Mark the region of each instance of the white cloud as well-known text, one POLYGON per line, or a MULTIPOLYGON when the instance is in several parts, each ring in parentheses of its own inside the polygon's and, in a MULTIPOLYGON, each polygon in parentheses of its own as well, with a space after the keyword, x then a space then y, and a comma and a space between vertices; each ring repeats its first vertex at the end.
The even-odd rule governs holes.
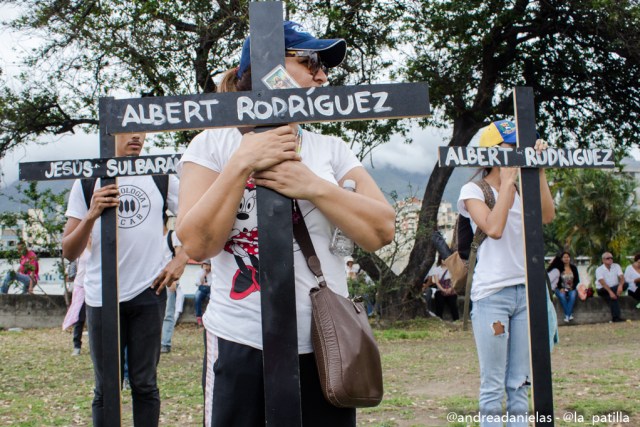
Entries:
MULTIPOLYGON (((414 141, 410 144, 405 143, 405 139, 398 135, 393 136, 389 142, 375 148, 372 153, 373 163, 376 167, 390 166, 413 173, 424 173, 432 169, 438 158, 438 147, 446 145, 449 141, 450 137, 450 130, 446 129, 433 128, 421 129, 416 126, 411 130, 411 136, 414 141)), ((371 160, 366 158, 365 163, 371 160)))

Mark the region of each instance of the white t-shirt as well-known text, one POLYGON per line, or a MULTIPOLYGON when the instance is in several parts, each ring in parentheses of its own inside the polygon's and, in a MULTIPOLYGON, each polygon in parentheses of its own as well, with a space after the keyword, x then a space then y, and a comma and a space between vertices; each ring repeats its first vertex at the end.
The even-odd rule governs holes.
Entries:
POLYGON ((624 275, 625 276, 625 280, 628 284, 628 291, 630 292, 634 292, 637 290, 638 286, 636 282, 634 281, 639 278, 640 278, 640 273, 639 273, 634 269, 633 265, 630 264, 630 265, 626 267, 624 275))
POLYGON ((86 248, 77 260, 77 270, 73 286, 76 287, 84 287, 84 280, 86 275, 87 263, 91 255, 91 250, 88 248, 86 248))
POLYGON ((638 288, 638 284, 634 281, 640 278, 640 273, 635 270, 632 264, 631 264, 626 267, 624 274, 625 282, 628 283, 628 292, 635 292, 638 288))
POLYGON ((605 283, 610 287, 619 285, 619 276, 623 275, 622 269, 619 264, 613 263, 610 269, 607 269, 604 264, 603 264, 597 268, 595 273, 596 279, 596 286, 598 290, 604 288, 600 282, 600 279, 604 279, 605 283))
MULTIPOLYGON (((451 277, 449 272, 444 265, 440 266, 434 264, 434 265, 429 272, 428 276, 437 276, 437 277, 440 282, 445 279, 450 279, 451 277)), ((435 280, 434 278, 434 282, 435 284, 435 280)))
MULTIPOLYGON (((212 259, 213 281, 209 305, 203 317, 205 328, 221 338, 260 349, 262 348, 261 315, 259 287, 258 239, 256 197, 255 185, 248 182, 231 233, 223 251, 212 259)), ((302 162, 320 177, 336 185, 350 170, 361 165, 346 143, 339 139, 303 131, 301 152, 302 162)), ((316 252, 321 262, 325 279, 333 291, 344 296, 348 295, 343 257, 330 254, 329 247, 333 226, 316 207, 307 201, 300 199, 299 204, 316 252)), ((235 128, 224 129, 206 130, 195 137, 183 155, 178 166, 179 174, 185 162, 192 162, 220 173, 241 142, 241 133, 235 128)), ((296 243, 294 247, 294 259, 296 282, 296 298, 298 341, 299 354, 312 352, 310 333, 311 327, 311 303, 309 292, 317 283, 296 243)))
POLYGON ((560 277, 560 272, 561 271, 556 268, 553 269, 547 273, 549 278, 552 290, 555 290, 558 286, 559 281, 560 277))
MULTIPOLYGON (((476 301, 491 295, 506 287, 525 283, 526 279, 522 219, 521 200, 519 195, 516 191, 513 204, 509 210, 506 224, 501 239, 486 238, 478 250, 471 291, 471 300, 476 301)), ((484 195, 482 190, 476 183, 469 182, 462 187, 457 204, 457 208, 461 215, 470 219, 470 215, 465 206, 464 201, 470 199, 476 199, 484 201, 484 195)), ((492 187, 496 203, 501 195, 492 187)), ((474 234, 477 226, 471 218, 471 224, 474 234)))
MULTIPOLYGON (((151 175, 140 177, 122 177, 117 179, 120 193, 120 205, 118 209, 118 264, 119 302, 129 301, 147 289, 166 264, 167 245, 166 237, 163 233, 163 220, 162 215, 163 199, 151 175)), ((94 222, 92 233, 92 247, 91 256, 87 263, 87 270, 84 283, 85 289, 85 302, 92 307, 102 307, 101 239, 101 218, 94 222)), ((66 216, 81 220, 87 215, 88 211, 80 181, 76 179, 70 192, 66 216)), ((177 214, 178 189, 179 183, 175 176, 170 176, 167 199, 168 209, 177 214)), ((95 184, 99 186, 99 179, 95 184)))
POLYGON ((201 285, 208 286, 212 286, 211 285, 213 281, 213 272, 212 270, 207 273, 204 268, 201 267, 201 271, 199 272, 198 279, 196 285, 200 286, 201 285))

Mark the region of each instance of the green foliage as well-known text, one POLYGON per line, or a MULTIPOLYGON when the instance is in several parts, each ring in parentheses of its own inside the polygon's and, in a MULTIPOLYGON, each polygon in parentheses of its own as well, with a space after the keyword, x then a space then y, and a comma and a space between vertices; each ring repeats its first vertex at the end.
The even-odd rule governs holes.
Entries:
MULTIPOLYGON (((99 2, 74 2, 51 0, 5 0, 1 3, 19 6, 22 16, 7 24, 14 29, 41 36, 44 42, 28 54, 19 58, 30 71, 18 77, 22 90, 0 89, 0 156, 9 149, 42 135, 72 132, 76 126, 84 126, 86 131, 94 130, 97 123, 97 101, 99 96, 182 95, 215 91, 214 77, 238 64, 242 42, 248 32, 248 0, 230 0, 226 1, 192 0, 187 2, 134 0, 111 0, 99 2)), ((327 38, 344 37, 352 48, 342 68, 331 70, 332 84, 352 84, 369 83, 381 78, 394 63, 383 55, 397 45, 397 33, 393 26, 381 27, 378 23, 397 21, 403 10, 393 3, 369 0, 355 1, 291 1, 286 3, 288 17, 304 24, 318 36, 327 38)), ((341 136, 353 147, 361 147, 361 159, 376 146, 387 141, 393 133, 405 131, 403 122, 394 121, 334 123, 312 126, 327 133, 341 136)), ((193 133, 179 132, 160 136, 159 143, 167 145, 185 145, 193 137, 193 133)))
POLYGON ((567 249, 573 254, 590 256, 592 265, 600 265, 602 252, 610 251, 618 261, 625 256, 634 254, 638 249, 635 245, 637 241, 632 237, 640 234, 640 213, 635 195, 636 184, 632 177, 607 171, 584 169, 580 170, 557 170, 552 172, 555 192, 558 201, 556 216, 552 228, 559 248, 567 249))
MULTIPOLYGON (((398 333, 405 330, 415 333, 426 329, 435 332, 427 337, 380 339, 379 329, 374 328, 382 356, 385 396, 379 407, 357 410, 357 427, 388 426, 467 426, 447 422, 446 415, 452 411, 459 415, 475 415, 478 410, 479 371, 473 335, 460 329, 450 331, 442 321, 430 319, 393 325, 398 333)), ((57 328, 34 329, 17 332, 0 331, 0 358, 3 362, 0 380, 0 426, 18 426, 91 425, 91 408, 93 373, 86 341, 80 357, 71 357, 71 335, 57 328)), ((637 404, 637 385, 640 381, 640 374, 637 368, 637 355, 640 350, 636 323, 610 324, 564 326, 562 349, 552 353, 555 412, 561 416, 555 424, 562 427, 591 425, 591 415, 612 413, 617 410, 629 415, 630 420, 622 426, 640 426, 640 409, 637 404), (575 411, 587 419, 581 423, 563 421, 562 414, 575 411), (608 360, 607 366, 600 366, 599 360, 608 360)), ((203 346, 202 329, 197 329, 193 323, 178 323, 173 339, 172 352, 163 356, 158 368, 158 379, 161 396, 161 425, 187 427, 202 425, 202 398, 201 375, 203 346)), ((132 425, 130 392, 123 392, 123 425, 132 425)), ((609 423, 598 423, 594 425, 613 425, 609 423)))
POLYGON ((532 2, 487 0, 425 1, 404 2, 411 6, 404 23, 406 41, 416 53, 408 59, 407 75, 413 80, 429 81, 431 102, 441 112, 440 123, 444 125, 461 116, 474 121, 493 120, 514 114, 511 92, 514 86, 533 86, 537 106, 536 117, 540 133, 560 144, 613 144, 620 148, 635 144, 640 134, 639 108, 640 78, 640 5, 635 1, 572 0, 563 2, 532 2))

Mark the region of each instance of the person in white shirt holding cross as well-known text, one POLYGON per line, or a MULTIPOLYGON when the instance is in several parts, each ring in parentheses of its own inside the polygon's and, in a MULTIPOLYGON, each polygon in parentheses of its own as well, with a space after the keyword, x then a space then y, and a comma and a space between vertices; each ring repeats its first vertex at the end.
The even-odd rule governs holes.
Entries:
MULTIPOLYGON (((114 283, 102 283, 102 260, 101 215, 106 208, 118 208, 118 275, 120 314, 120 361, 124 360, 124 350, 126 346, 132 397, 134 426, 158 427, 160 411, 160 395, 157 383, 157 367, 160 356, 162 323, 164 318, 166 301, 165 287, 178 280, 184 270, 188 257, 183 251, 176 249, 176 257, 167 263, 163 248, 166 244, 163 234, 164 200, 171 212, 177 212, 178 181, 173 175, 169 179, 164 197, 151 176, 120 177, 117 184, 101 187, 97 180, 91 183, 95 187, 91 196, 85 194, 80 180, 76 180, 70 193, 66 214, 68 218, 63 235, 62 246, 64 258, 77 259, 92 238, 92 247, 84 281, 86 309, 91 357, 94 369, 95 384, 92 408, 94 426, 103 426, 110 414, 104 414, 104 349, 102 340, 103 322, 102 286, 114 286, 114 283)), ((116 157, 139 156, 144 144, 145 133, 131 133, 116 135, 116 157)))
MULTIPOLYGON (((333 227, 337 226, 365 250, 373 251, 390 242, 394 233, 395 213, 376 184, 345 142, 340 139, 302 130, 295 123, 259 133, 243 133, 234 128, 207 130, 195 137, 181 159, 178 170, 181 175, 180 210, 177 231, 186 251, 195 259, 212 258, 214 273, 210 304, 203 318, 206 331, 205 368, 205 426, 224 427, 265 425, 265 398, 263 384, 262 333, 259 273, 259 231, 257 226, 256 187, 263 186, 297 200, 329 286, 344 297, 348 294, 343 257, 331 253, 329 249, 333 227), (349 178, 357 182, 357 192, 344 191, 340 185, 349 178)), ((328 403, 322 394, 311 341, 311 303, 309 292, 317 283, 298 247, 294 252, 298 346, 303 423, 305 427, 324 426, 355 427, 355 409, 335 407, 328 403)), ((328 68, 338 66, 346 55, 346 43, 343 39, 318 40, 296 23, 285 21, 284 26, 286 71, 303 89, 326 85, 328 68)), ((251 90, 249 40, 246 39, 239 68, 228 71, 221 83, 221 92, 251 90)))
MULTIPOLYGON (((521 418, 506 425, 513 427, 525 427, 529 424, 526 418, 529 409, 528 390, 531 383, 530 369, 525 260, 521 200, 517 190, 518 168, 493 168, 482 170, 482 177, 491 187, 495 201, 493 209, 489 208, 483 191, 477 183, 469 182, 462 187, 457 206, 460 214, 470 218, 474 232, 478 227, 488 236, 478 248, 478 259, 473 275, 471 294, 473 305, 471 315, 480 368, 480 382, 479 405, 482 427, 502 426, 503 400, 506 392, 506 412, 511 416, 521 418)), ((516 143, 516 125, 508 119, 492 122, 480 135, 480 147, 498 146, 511 149, 516 143)), ((555 208, 544 170, 539 168, 542 219, 543 223, 550 223, 555 216, 555 208)), ((540 139, 534 144, 537 152, 548 149, 547 143, 540 139)), ((545 283, 536 283, 538 287, 545 283)))
POLYGON ((608 302, 610 307, 612 318, 612 322, 622 322, 620 307, 618 299, 626 289, 624 279, 624 275, 619 264, 613 262, 613 256, 609 251, 602 254, 602 260, 603 264, 596 269, 596 286, 598 295, 608 302))

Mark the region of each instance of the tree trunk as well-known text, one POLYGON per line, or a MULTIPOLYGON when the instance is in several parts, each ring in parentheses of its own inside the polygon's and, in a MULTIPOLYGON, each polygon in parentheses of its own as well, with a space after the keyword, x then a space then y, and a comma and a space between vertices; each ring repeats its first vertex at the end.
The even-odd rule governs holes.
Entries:
MULTIPOLYGON (((421 299, 422 287, 423 280, 435 259, 435 249, 431 242, 432 231, 437 230, 437 216, 443 193, 454 168, 441 168, 436 164, 430 176, 423 198, 416 235, 415 243, 411 252, 407 266, 402 273, 385 285, 381 285, 379 291, 379 300, 382 318, 393 320, 412 318, 424 313, 424 304, 421 299)), ((473 137, 483 125, 482 121, 476 120, 470 116, 462 116, 454 121, 453 136, 448 146, 467 146, 473 137)), ((365 271, 369 272, 365 267, 365 271)))

